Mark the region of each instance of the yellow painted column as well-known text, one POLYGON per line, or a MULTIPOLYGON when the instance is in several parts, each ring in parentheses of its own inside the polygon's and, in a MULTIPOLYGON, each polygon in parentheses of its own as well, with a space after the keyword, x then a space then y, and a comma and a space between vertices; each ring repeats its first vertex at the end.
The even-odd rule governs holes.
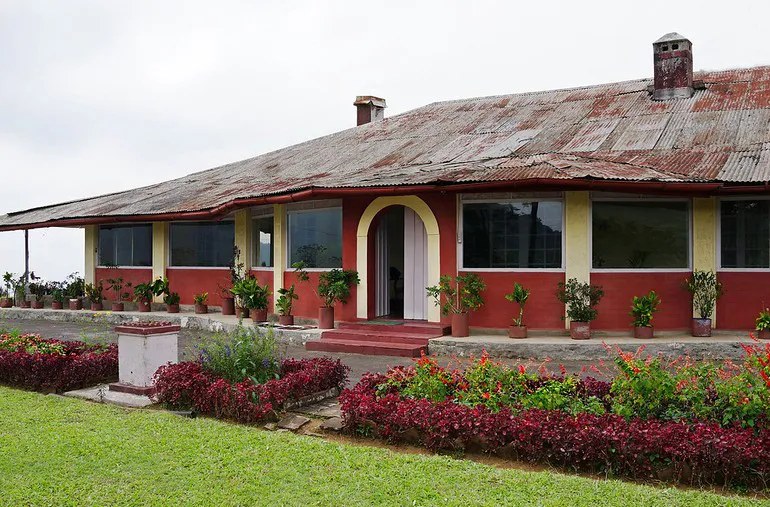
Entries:
POLYGON ((235 212, 235 246, 237 246, 240 252, 240 260, 244 265, 246 272, 248 272, 252 265, 252 239, 253 231, 251 209, 244 209, 235 212))
MULTIPOLYGON (((152 274, 153 280, 159 277, 165 277, 168 264, 169 252, 169 224, 166 222, 154 222, 153 227, 152 269, 152 274)), ((162 303, 163 296, 156 296, 153 301, 157 303, 162 303)))
POLYGON ((274 248, 273 257, 274 262, 273 269, 273 289, 274 305, 280 296, 277 291, 284 286, 284 272, 287 266, 288 259, 287 248, 287 219, 285 213, 285 205, 281 204, 274 204, 274 225, 273 248, 274 248))
POLYGON ((94 225, 87 225, 85 228, 85 241, 84 250, 85 254, 84 273, 84 277, 85 283, 94 283, 96 276, 95 271, 97 260, 98 232, 98 226, 94 225))
MULTIPOLYGON (((716 197, 692 199, 692 235, 693 239, 692 256, 693 270, 717 271, 717 219, 718 207, 716 197)), ((716 309, 712 317, 712 327, 716 327, 716 309)), ((693 308, 693 316, 697 317, 695 310, 693 308)))
MULTIPOLYGON (((579 281, 590 283, 591 258, 590 253, 590 194, 586 191, 567 191, 564 199, 565 207, 565 280, 575 278, 579 281)), ((569 321, 565 319, 565 326, 569 329, 569 321)))

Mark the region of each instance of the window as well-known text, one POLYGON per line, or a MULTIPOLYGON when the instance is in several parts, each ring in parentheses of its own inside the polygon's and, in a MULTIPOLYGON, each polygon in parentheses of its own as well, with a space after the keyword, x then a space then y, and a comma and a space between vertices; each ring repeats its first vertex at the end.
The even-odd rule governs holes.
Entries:
POLYGON ((689 206, 687 201, 660 201, 593 201, 592 206, 592 243, 593 269, 689 269, 689 206))
POLYGON ((301 261, 309 268, 340 268, 342 264, 342 208, 329 208, 306 211, 289 212, 288 217, 289 257, 290 264, 301 261))
POLYGON ((178 267, 227 267, 232 262, 234 246, 234 224, 230 221, 224 222, 206 222, 174 223, 170 225, 170 234, 171 266, 178 267))
POLYGON ((152 265, 152 225, 148 224, 130 225, 99 226, 98 264, 102 266, 143 267, 152 265))
POLYGON ((562 268, 562 203, 558 201, 523 201, 521 202, 464 203, 462 208, 463 232, 463 267, 467 269, 478 268, 518 268, 522 269, 543 268, 562 268))
POLYGON ((738 200, 736 201, 721 201, 720 206, 721 236, 720 240, 721 248, 721 268, 770 268, 770 200, 738 200))
POLYGON ((273 254, 274 222, 272 215, 258 218, 253 220, 253 266, 264 267, 273 267, 273 254))

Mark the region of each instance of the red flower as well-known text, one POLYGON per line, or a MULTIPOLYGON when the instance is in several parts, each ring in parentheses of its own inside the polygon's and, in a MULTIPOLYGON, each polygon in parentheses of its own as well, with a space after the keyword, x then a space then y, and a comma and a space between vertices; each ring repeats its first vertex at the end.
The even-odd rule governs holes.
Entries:
POLYGON ((489 400, 491 396, 489 392, 486 392, 482 394, 482 396, 484 399, 489 400))

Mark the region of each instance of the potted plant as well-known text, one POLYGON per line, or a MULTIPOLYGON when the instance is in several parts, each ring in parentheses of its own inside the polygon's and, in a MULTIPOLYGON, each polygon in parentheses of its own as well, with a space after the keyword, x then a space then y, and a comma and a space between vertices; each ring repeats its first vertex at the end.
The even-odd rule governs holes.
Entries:
POLYGON ((103 290, 104 288, 102 279, 97 282, 99 283, 91 283, 85 284, 84 289, 86 297, 90 300, 90 309, 93 311, 99 311, 103 310, 103 290))
POLYGON ((298 295, 296 294, 295 285, 293 284, 288 288, 282 288, 278 289, 279 296, 276 302, 276 308, 279 314, 278 321, 280 325, 287 325, 289 326, 294 324, 294 316, 291 314, 294 301, 298 299, 298 295))
POLYGON ((353 270, 344 270, 336 268, 320 274, 318 283, 317 294, 322 301, 322 306, 319 310, 319 316, 318 329, 330 329, 334 328, 334 305, 337 303, 346 304, 350 294, 350 290, 351 286, 360 284, 360 280, 357 271, 353 270))
POLYGON ((67 297, 63 284, 60 282, 52 282, 51 287, 51 293, 52 299, 51 308, 54 310, 62 310, 64 306, 64 303, 67 297))
POLYGON ((441 275, 438 285, 426 288, 428 296, 433 297, 436 305, 441 307, 442 315, 451 315, 452 337, 465 337, 469 335, 468 313, 477 310, 485 303, 480 293, 486 289, 486 284, 480 276, 472 273, 463 275, 459 275, 453 280, 449 275, 441 275))
POLYGON ((131 287, 131 282, 125 282, 122 277, 120 277, 107 279, 107 282, 114 293, 117 300, 111 303, 111 310, 115 312, 121 312, 125 310, 124 300, 127 300, 130 296, 128 292, 124 292, 123 289, 131 287))
POLYGON ((250 295, 253 289, 253 285, 250 277, 246 277, 235 282, 229 292, 234 296, 235 313, 238 318, 246 318, 249 316, 248 309, 245 302, 250 295))
POLYGON ((180 309, 180 295, 175 292, 171 292, 163 296, 163 301, 167 306, 167 313, 179 313, 180 309))
POLYGON ((49 288, 48 284, 44 283, 40 277, 35 276, 34 271, 29 275, 33 281, 29 286, 31 294, 34 296, 34 300, 32 303, 32 307, 36 309, 40 309, 44 308, 44 299, 48 292, 49 288))
POLYGON ((12 286, 13 274, 7 271, 3 276, 4 289, 0 295, 0 308, 11 308, 13 305, 13 301, 11 297, 12 291, 12 286))
POLYGON ((82 299, 84 292, 84 282, 83 278, 77 276, 77 273, 73 273, 68 276, 65 282, 65 292, 69 300, 69 310, 82 310, 82 299))
POLYGON ((149 312, 151 308, 151 301, 154 294, 152 281, 147 283, 142 283, 135 285, 133 290, 134 300, 137 303, 139 312, 149 312))
POLYGON ((513 318, 513 325, 509 326, 509 338, 527 338, 527 328, 523 323, 524 308, 531 291, 525 288, 517 282, 514 282, 514 287, 512 292, 505 295, 505 299, 513 303, 517 303, 519 306, 519 314, 518 318, 513 318))
POLYGON ((202 293, 196 294, 194 295, 195 313, 198 314, 207 314, 208 312, 207 299, 208 301, 208 295, 207 291, 202 293))
POLYGON ((557 290, 557 297, 566 307, 566 311, 567 317, 570 321, 570 335, 572 339, 589 339, 591 335, 590 322, 597 318, 598 312, 595 307, 604 295, 602 287, 579 281, 575 278, 571 278, 565 283, 559 282, 557 290))
POLYGON ((654 334, 654 329, 651 323, 654 313, 658 311, 658 306, 661 301, 659 297, 652 289, 648 294, 640 297, 634 296, 632 300, 631 310, 629 313, 632 317, 632 324, 634 328, 634 337, 640 339, 652 339, 654 334))
POLYGON ((180 298, 178 293, 170 291, 170 281, 165 277, 158 277, 151 284, 153 296, 162 297, 163 303, 166 304, 168 313, 179 313, 180 307, 179 308, 180 298))
POLYGON ((759 312, 758 318, 756 320, 756 329, 758 333, 758 338, 764 340, 770 340, 770 308, 766 308, 765 310, 759 312))
POLYGON ((716 273, 712 271, 694 270, 690 276, 685 279, 685 287, 691 296, 694 311, 700 316, 692 319, 692 336, 697 337, 711 337, 712 322, 711 318, 717 301, 722 295, 724 291, 722 283, 719 281, 716 273))
POLYGON ((222 315, 236 315, 235 302, 236 296, 232 291, 245 277, 245 270, 244 265, 240 260, 240 250, 236 245, 233 249, 233 257, 229 266, 230 278, 230 287, 224 287, 220 286, 222 293, 221 300, 222 298, 222 315))
POLYGON ((267 321, 267 310, 269 303, 269 298, 272 293, 269 288, 269 285, 261 286, 255 278, 254 283, 253 291, 248 299, 247 304, 251 312, 252 318, 255 323, 267 321))

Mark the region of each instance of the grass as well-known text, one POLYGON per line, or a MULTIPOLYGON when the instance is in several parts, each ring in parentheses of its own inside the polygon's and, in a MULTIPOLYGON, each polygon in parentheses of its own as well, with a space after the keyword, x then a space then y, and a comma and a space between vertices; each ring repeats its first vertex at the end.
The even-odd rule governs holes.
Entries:
POLYGON ((400 454, 384 449, 345 445, 286 433, 274 433, 207 419, 186 419, 160 411, 133 411, 75 400, 24 392, 0 387, 0 503, 4 505, 261 505, 406 505, 647 506, 718 506, 769 505, 763 501, 744 498, 729 498, 706 492, 644 486, 616 481, 601 481, 553 473, 498 469, 477 463, 440 456, 400 454))

